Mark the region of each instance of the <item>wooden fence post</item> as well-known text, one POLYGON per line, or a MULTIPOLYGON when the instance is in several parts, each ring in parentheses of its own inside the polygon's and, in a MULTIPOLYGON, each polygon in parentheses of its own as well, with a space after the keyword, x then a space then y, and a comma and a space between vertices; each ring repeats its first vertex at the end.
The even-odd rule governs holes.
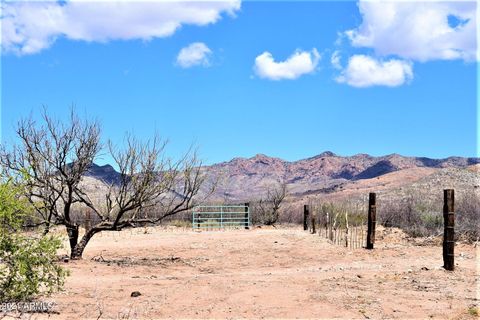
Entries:
POLYGON ((348 243, 349 231, 348 216, 348 212, 345 212, 345 221, 346 225, 345 238, 345 247, 346 247, 348 248, 349 241, 348 243))
POLYGON ((444 192, 444 204, 443 208, 444 224, 443 254, 444 267, 446 270, 453 271, 454 269, 454 248, 455 244, 454 235, 454 222, 455 218, 454 213, 454 189, 445 189, 444 192))
POLYGON ((372 249, 374 248, 375 238, 376 216, 376 194, 374 193, 370 193, 369 196, 368 216, 367 235, 367 241, 366 248, 368 249, 372 249))
POLYGON ((315 234, 316 232, 316 226, 315 215, 313 212, 311 215, 311 224, 312 234, 315 234))
POLYGON ((325 238, 329 239, 328 238, 328 234, 329 218, 329 214, 327 211, 326 216, 325 231, 325 238))
POLYGON ((308 230, 308 221, 309 211, 309 207, 308 205, 304 205, 304 219, 303 221, 304 231, 308 230))
POLYGON ((329 218, 329 239, 333 242, 334 239, 333 234, 333 213, 332 213, 329 218))
POLYGON ((249 229, 249 203, 247 202, 248 203, 244 203, 245 209, 244 207, 245 213, 245 229, 249 229))

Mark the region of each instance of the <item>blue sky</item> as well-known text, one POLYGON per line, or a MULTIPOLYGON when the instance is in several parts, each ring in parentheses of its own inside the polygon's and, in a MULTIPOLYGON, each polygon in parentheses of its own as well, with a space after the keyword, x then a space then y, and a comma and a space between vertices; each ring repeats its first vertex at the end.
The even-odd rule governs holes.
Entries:
MULTIPOLYGON (((185 151, 193 143, 198 146, 202 158, 208 163, 225 161, 237 156, 248 157, 260 153, 292 160, 310 157, 328 149, 343 156, 361 153, 376 155, 395 153, 430 157, 477 156, 478 143, 477 122, 477 69, 475 3, 391 3, 387 8, 378 3, 336 2, 231 2, 197 4, 193 2, 173 3, 128 3, 118 8, 114 2, 90 3, 85 8, 81 2, 13 3, 3 4, 2 35, 1 139, 6 142, 14 141, 13 128, 17 120, 31 113, 36 118, 44 104, 52 114, 64 118, 73 104, 81 116, 100 119, 103 127, 103 137, 119 143, 127 130, 146 140, 156 131, 170 141, 168 151, 175 156, 185 151), (423 23, 421 29, 416 29, 415 20, 423 23)), ((110 162, 107 157, 98 163, 110 162)))

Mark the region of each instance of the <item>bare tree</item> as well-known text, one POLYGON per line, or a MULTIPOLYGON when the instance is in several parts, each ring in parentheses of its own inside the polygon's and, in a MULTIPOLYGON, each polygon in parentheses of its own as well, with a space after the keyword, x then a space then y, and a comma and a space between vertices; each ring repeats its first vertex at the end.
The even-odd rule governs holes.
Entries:
MULTIPOLYGON (((65 226, 69 239, 72 259, 81 258, 84 250, 90 239, 98 232, 125 228, 150 223, 156 223, 166 217, 190 209, 205 179, 196 152, 189 152, 181 159, 175 162, 165 156, 166 143, 157 137, 145 143, 127 135, 124 148, 118 149, 109 142, 108 150, 120 172, 118 181, 104 182, 107 191, 101 199, 88 193, 85 183, 80 183, 101 150, 100 139, 100 128, 97 122, 81 121, 72 110, 69 121, 65 124, 54 120, 43 111, 43 124, 39 125, 30 118, 19 122, 17 128, 17 134, 22 144, 8 151, 3 145, 0 154, 0 161, 5 171, 10 177, 26 180, 28 188, 26 196, 34 205, 39 217, 38 225, 44 225, 44 234, 48 233, 49 229, 52 224, 65 226), (72 207, 77 203, 90 209, 94 213, 97 223, 89 224, 79 242, 79 223, 72 216, 72 207), (162 208, 153 215, 149 208, 162 208)), ((213 189, 204 193, 204 197, 212 193, 213 189)))
POLYGON ((281 206, 284 200, 287 195, 287 187, 285 182, 279 183, 273 186, 268 187, 265 197, 258 200, 254 202, 255 220, 265 225, 274 225, 278 220, 281 206))
MULTIPOLYGON (((97 216, 99 222, 88 228, 82 238, 72 251, 72 258, 81 257, 88 242, 97 232, 113 230, 120 230, 126 227, 135 227, 146 224, 154 224, 169 216, 191 209, 195 198, 199 194, 200 188, 206 178, 201 172, 201 164, 197 157, 195 152, 189 152, 177 162, 173 162, 164 156, 164 150, 166 142, 156 137, 151 141, 143 144, 128 135, 126 139, 126 148, 119 150, 109 143, 109 151, 119 169, 120 182, 108 184, 108 190, 103 201, 96 201, 81 189, 77 190, 77 195, 97 216)), ((204 195, 208 196, 214 190, 212 189, 204 195)))
POLYGON ((86 173, 91 164, 100 151, 100 128, 97 122, 81 121, 73 111, 70 114, 69 122, 65 124, 48 116, 44 108, 42 115, 43 125, 38 125, 31 117, 20 121, 17 125, 16 133, 20 141, 20 145, 15 145, 12 150, 7 150, 3 145, 0 154, 0 161, 7 176, 23 180, 27 187, 26 197, 32 204, 38 214, 40 222, 36 225, 44 225, 44 234, 48 233, 51 224, 65 225, 68 234, 71 248, 75 247, 78 237, 78 226, 74 222, 71 216, 71 209, 74 204, 81 201, 76 196, 82 176, 86 173))

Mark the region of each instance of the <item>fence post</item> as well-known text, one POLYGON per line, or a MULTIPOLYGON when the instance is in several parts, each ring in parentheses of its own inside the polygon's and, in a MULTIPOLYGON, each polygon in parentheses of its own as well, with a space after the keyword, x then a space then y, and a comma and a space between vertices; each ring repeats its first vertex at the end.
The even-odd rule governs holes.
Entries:
POLYGON ((248 203, 244 203, 245 209, 244 207, 245 213, 245 229, 249 229, 249 203, 247 202, 248 203))
POLYGON ((329 218, 329 238, 332 242, 334 240, 333 235, 333 222, 332 224, 333 218, 333 213, 332 213, 329 218))
POLYGON ((329 239, 328 238, 328 231, 329 219, 329 215, 327 211, 326 216, 325 231, 325 238, 329 239))
POLYGON ((445 189, 444 192, 444 204, 443 208, 444 224, 443 254, 444 267, 446 270, 453 271, 454 269, 454 248, 455 244, 454 235, 454 222, 455 218, 454 213, 454 189, 445 189))
POLYGON ((196 220, 197 224, 197 229, 200 230, 201 230, 201 217, 200 212, 196 212, 194 207, 192 215, 192 219, 196 220))
POLYGON ((375 238, 376 216, 376 194, 374 193, 370 193, 369 196, 368 216, 367 235, 367 241, 366 248, 369 249, 373 249, 374 247, 375 238))
POLYGON ((304 218, 303 223, 304 231, 308 230, 308 221, 309 211, 309 207, 308 205, 304 205, 304 218))
POLYGON ((221 208, 220 217, 220 229, 223 229, 223 206, 219 207, 221 208))
POLYGON ((348 216, 348 212, 345 212, 345 221, 346 225, 345 238, 345 245, 348 249, 349 240, 348 242, 349 232, 348 216))
POLYGON ((315 234, 316 232, 316 224, 315 215, 313 212, 311 215, 311 222, 312 234, 315 234))

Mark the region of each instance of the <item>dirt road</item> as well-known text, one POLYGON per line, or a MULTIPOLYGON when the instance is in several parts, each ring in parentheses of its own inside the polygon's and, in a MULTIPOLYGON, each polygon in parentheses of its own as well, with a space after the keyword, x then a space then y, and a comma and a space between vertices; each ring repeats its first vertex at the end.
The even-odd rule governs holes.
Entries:
MULTIPOLYGON (((456 272, 447 272, 442 269, 442 246, 418 246, 392 241, 378 242, 376 250, 348 249, 331 244, 320 236, 293 229, 261 229, 196 233, 190 230, 149 228, 146 234, 144 229, 103 234, 94 238, 87 248, 83 261, 73 261, 63 264, 72 271, 64 291, 49 298, 57 303, 55 311, 59 312, 48 317, 73 319, 86 318, 274 318, 345 318, 349 319, 382 318, 410 319, 415 318, 475 318, 471 314, 478 295, 475 248, 461 244, 456 247, 456 272), (130 297, 133 290, 142 293, 137 297, 130 297)), ((39 319, 47 315, 36 315, 39 319)))

